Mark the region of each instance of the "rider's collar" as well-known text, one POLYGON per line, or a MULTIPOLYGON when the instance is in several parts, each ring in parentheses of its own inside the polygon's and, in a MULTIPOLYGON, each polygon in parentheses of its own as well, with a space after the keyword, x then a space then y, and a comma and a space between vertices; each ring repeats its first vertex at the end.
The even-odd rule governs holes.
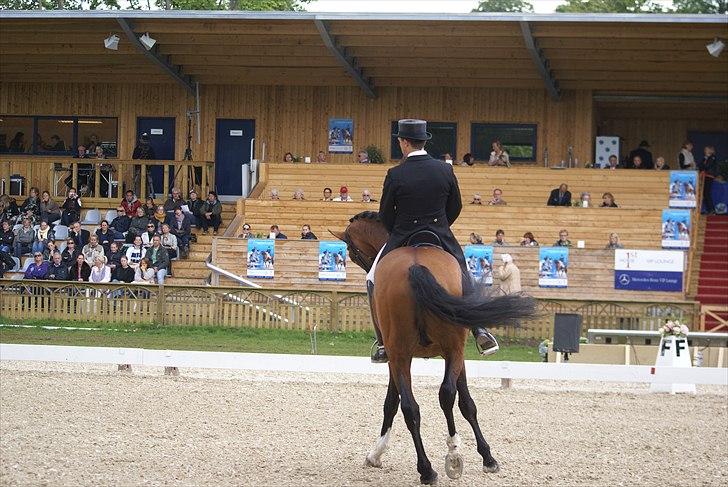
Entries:
POLYGON ((427 151, 423 149, 419 149, 409 153, 407 156, 407 158, 415 156, 426 155, 428 155, 427 151))

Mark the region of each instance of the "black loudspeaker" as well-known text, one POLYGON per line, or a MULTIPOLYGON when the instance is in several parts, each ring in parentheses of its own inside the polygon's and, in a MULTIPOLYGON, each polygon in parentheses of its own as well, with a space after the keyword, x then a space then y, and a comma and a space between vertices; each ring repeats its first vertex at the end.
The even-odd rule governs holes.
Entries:
POLYGON ((576 353, 579 351, 579 346, 582 324, 582 316, 578 314, 560 313, 556 313, 554 320, 554 336, 553 349, 555 352, 576 353))

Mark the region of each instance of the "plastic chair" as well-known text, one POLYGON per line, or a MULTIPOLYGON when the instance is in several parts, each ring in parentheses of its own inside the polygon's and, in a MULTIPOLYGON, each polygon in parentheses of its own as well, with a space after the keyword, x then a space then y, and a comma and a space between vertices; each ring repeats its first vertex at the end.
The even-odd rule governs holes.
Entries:
POLYGON ((114 209, 109 209, 106 213, 104 218, 107 222, 111 223, 118 215, 118 211, 114 209))
POLYGON ((18 257, 12 256, 13 261, 14 259, 15 264, 14 267, 9 271, 15 271, 19 269, 20 269, 20 260, 18 257))
POLYGON ((98 225, 101 220, 100 209, 89 209, 80 224, 93 225, 98 225))
POLYGON ((22 273, 25 273, 26 271, 33 262, 34 260, 33 258, 29 257, 30 258, 26 258, 21 270, 22 273))
POLYGON ((61 225, 56 225, 55 230, 54 228, 55 239, 58 240, 63 240, 65 241, 68 237, 68 232, 69 230, 67 226, 61 225))

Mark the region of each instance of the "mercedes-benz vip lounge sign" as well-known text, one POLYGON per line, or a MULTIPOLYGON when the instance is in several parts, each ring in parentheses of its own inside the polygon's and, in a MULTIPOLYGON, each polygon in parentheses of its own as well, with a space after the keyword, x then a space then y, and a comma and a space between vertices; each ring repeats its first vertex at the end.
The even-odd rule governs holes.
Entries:
POLYGON ((642 291, 657 291, 682 292, 685 255, 683 251, 665 251, 616 249, 615 254, 615 265, 614 269, 615 289, 642 291))

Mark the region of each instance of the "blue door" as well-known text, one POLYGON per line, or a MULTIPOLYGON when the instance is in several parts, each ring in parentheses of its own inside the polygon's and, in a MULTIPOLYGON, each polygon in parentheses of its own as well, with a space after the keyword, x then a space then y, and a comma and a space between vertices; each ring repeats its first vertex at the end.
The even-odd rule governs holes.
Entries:
POLYGON ((251 145, 255 135, 255 120, 229 119, 217 119, 216 128, 215 175, 216 188, 219 195, 242 196, 242 183, 243 165, 249 165, 251 158, 251 145))
MULTIPOLYGON (((154 151, 155 159, 171 161, 175 160, 175 117, 137 117, 137 141, 141 135, 145 133, 149 135, 151 146, 154 151)), ((163 191, 163 166, 159 165, 151 168, 151 177, 153 185, 153 192, 150 188, 147 192, 159 194, 163 191)), ((170 174, 170 180, 174 175, 170 174)))

